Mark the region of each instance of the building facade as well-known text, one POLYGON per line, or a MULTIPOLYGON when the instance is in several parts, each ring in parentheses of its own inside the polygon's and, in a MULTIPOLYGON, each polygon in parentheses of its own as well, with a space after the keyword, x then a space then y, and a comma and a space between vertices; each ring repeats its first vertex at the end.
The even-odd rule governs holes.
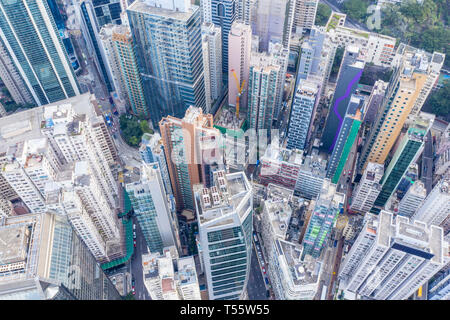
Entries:
POLYGON ((176 3, 165 0, 147 2, 136 1, 128 7, 127 12, 131 31, 135 45, 137 64, 143 81, 144 95, 149 112, 149 116, 155 127, 162 118, 168 115, 181 118, 188 107, 192 105, 204 109, 206 108, 202 49, 200 8, 187 1, 176 3), (167 24, 171 24, 172 28, 166 29, 167 24))
POLYGON ((198 248, 203 270, 206 276, 209 300, 234 300, 241 299, 245 296, 246 288, 249 278, 252 248, 253 205, 252 188, 244 172, 227 174, 223 171, 215 171, 214 176, 214 186, 210 188, 204 188, 201 184, 196 188, 195 197, 199 234, 198 248))
MULTIPOLYGON (((30 3, 24 0, 12 3, 7 1, 0 2, 0 27, 2 31, 0 35, 1 43, 0 47, 6 49, 8 58, 13 64, 7 63, 8 73, 14 77, 18 74, 25 85, 26 93, 24 97, 30 95, 33 99, 33 104, 42 105, 69 98, 80 94, 79 86, 53 18, 46 1, 41 0, 30 3)), ((24 88, 20 83, 16 83, 20 89, 24 88)), ((27 97, 24 101, 29 101, 27 97)))

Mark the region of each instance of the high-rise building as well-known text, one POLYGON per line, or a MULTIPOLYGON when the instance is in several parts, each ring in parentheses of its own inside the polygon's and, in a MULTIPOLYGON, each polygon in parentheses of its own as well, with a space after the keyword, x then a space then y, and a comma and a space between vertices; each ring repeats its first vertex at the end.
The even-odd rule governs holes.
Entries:
POLYGON ((351 46, 348 46, 344 53, 337 80, 336 88, 333 97, 324 129, 322 134, 321 145, 321 149, 330 154, 333 150, 338 138, 340 129, 348 107, 351 96, 355 92, 364 67, 364 63, 359 56, 360 52, 359 48, 351 46))
POLYGON ((206 104, 206 112, 210 112, 211 104, 221 96, 223 88, 222 57, 222 33, 220 28, 211 23, 204 23, 202 26, 202 37, 204 66, 205 88, 205 92, 207 92, 206 99, 209 98, 210 102, 206 104))
POLYGON ((314 258, 320 257, 323 249, 331 233, 331 231, 340 213, 342 213, 345 199, 345 195, 336 191, 337 185, 331 183, 329 179, 325 179, 321 192, 317 198, 313 212, 306 229, 302 244, 303 245, 302 260, 308 255, 314 258))
POLYGON ((260 159, 261 164, 260 177, 260 183, 266 186, 271 183, 283 186, 290 189, 294 189, 298 180, 299 170, 300 170, 303 158, 303 152, 296 150, 289 150, 282 148, 273 141, 266 149, 264 154, 260 159))
POLYGON ((307 256, 305 261, 301 261, 302 249, 298 243, 285 241, 277 238, 273 243, 274 248, 274 252, 269 261, 268 268, 268 272, 276 300, 313 300, 319 289, 319 285, 320 275, 322 270, 321 263, 307 256))
POLYGON ((292 32, 298 33, 302 33, 306 29, 310 29, 314 26, 317 8, 319 1, 317 0, 296 0, 295 3, 294 19, 293 21, 292 32))
POLYGON ((319 94, 320 92, 320 86, 317 82, 305 80, 302 79, 298 84, 294 97, 293 103, 292 103, 287 134, 287 143, 286 147, 289 149, 296 149, 303 150, 305 147, 308 141, 313 128, 311 123, 314 119, 315 112, 320 98, 319 94))
POLYGON ((438 177, 442 177, 446 175, 450 174, 450 123, 443 133, 438 141, 437 146, 435 150, 436 157, 435 164, 435 175, 438 177))
MULTIPOLYGON (((100 111, 92 95, 85 94, 56 103, 16 113, 0 119, 1 134, 2 176, 20 199, 32 213, 44 212, 50 210, 67 215, 75 230, 98 261, 107 261, 122 254, 122 230, 117 217, 117 205, 118 195, 117 183, 112 174, 112 168, 117 160, 117 153, 100 111)), ((8 195, 11 200, 13 195, 8 195)))
POLYGON ((115 93, 116 103, 117 109, 120 114, 126 113, 126 107, 130 104, 126 87, 125 80, 122 75, 120 63, 118 55, 116 49, 112 40, 112 35, 114 30, 119 26, 112 24, 105 24, 101 29, 99 33, 100 49, 102 51, 102 55, 105 57, 104 61, 109 73, 111 76, 111 81, 113 85, 115 93), (117 104, 117 99, 119 101, 117 104))
POLYGON ((435 225, 439 226, 443 224, 450 214, 450 178, 443 178, 432 190, 423 202, 421 206, 416 207, 416 211, 412 217, 415 220, 419 220, 429 225, 435 225))
POLYGON ((230 51, 228 34, 229 34, 233 24, 239 15, 239 10, 243 10, 243 4, 239 2, 242 2, 246 0, 201 0, 200 2, 202 7, 203 23, 212 23, 221 29, 222 35, 222 69, 224 74, 227 75, 230 69, 229 67, 230 51))
POLYGON ((408 190, 401 200, 398 205, 398 214, 407 218, 411 218, 413 215, 421 205, 427 195, 425 187, 423 183, 419 180, 414 183, 408 190))
POLYGON ((377 118, 378 113, 382 110, 382 105, 385 94, 387 89, 388 83, 381 80, 377 80, 374 84, 369 98, 366 105, 364 115, 364 123, 372 125, 377 118))
POLYGON ((162 117, 169 115, 181 118, 188 107, 192 105, 204 109, 206 108, 201 33, 201 17, 200 8, 195 5, 191 5, 190 1, 183 1, 175 2, 168 0, 146 1, 137 0, 127 8, 131 31, 135 45, 137 64, 143 81, 144 95, 149 112, 149 116, 155 128, 162 117), (167 25, 172 25, 168 30, 167 25))
POLYGON ((135 49, 135 44, 131 35, 129 27, 125 26, 115 26, 113 29, 111 39, 113 45, 122 79, 127 93, 128 101, 134 114, 141 115, 145 117, 149 117, 149 109, 144 94, 143 82, 137 61, 135 49))
MULTIPOLYGON (((323 27, 314 26, 310 32, 310 36, 302 42, 298 49, 300 56, 298 64, 297 78, 296 80, 297 86, 301 78, 302 79, 312 78, 321 84, 321 90, 319 96, 321 96, 323 90, 326 86, 331 72, 335 54, 336 46, 331 42, 327 36, 326 29, 323 27)), ((292 47, 290 51, 294 51, 292 47)))
POLYGON ((33 100, 33 104, 42 105, 54 102, 80 94, 79 86, 53 18, 46 0, 37 0, 32 3, 23 0, 12 2, 4 1, 0 3, 0 27, 2 31, 0 35, 0 47, 6 51, 9 59, 5 65, 11 77, 18 80, 18 75, 21 81, 15 82, 15 89, 20 90, 26 89, 22 95, 24 101, 29 102, 29 94, 33 100))
POLYGON ((181 246, 178 233, 178 223, 175 208, 171 207, 168 196, 165 191, 159 167, 157 163, 147 164, 143 163, 141 170, 141 176, 139 182, 130 183, 126 185, 126 191, 129 196, 137 219, 148 247, 151 252, 158 252, 163 253, 163 247, 174 246, 181 252, 181 246))
MULTIPOLYGON (((102 0, 100 1, 96 0, 92 1, 96 19, 99 27, 110 23, 118 25, 122 23, 120 14, 123 6, 122 2, 127 0, 102 0)), ((131 2, 133 1, 128 1, 131 2)))
POLYGON ((96 15, 99 9, 94 8, 94 3, 90 0, 82 0, 78 3, 79 7, 75 7, 81 12, 78 13, 81 21, 81 28, 85 37, 90 52, 94 53, 92 56, 99 72, 109 93, 115 90, 113 85, 112 76, 107 64, 105 55, 103 54, 99 34, 102 24, 98 23, 96 15))
POLYGON ((162 119, 159 124, 163 144, 173 192, 176 202, 177 210, 187 209, 194 210, 193 185, 203 182, 206 186, 210 186, 211 176, 211 166, 215 163, 223 163, 219 146, 220 133, 218 129, 213 128, 213 117, 209 114, 204 114, 200 108, 190 107, 186 112, 184 118, 180 119, 170 116, 162 119))
POLYGON ((0 254, 2 258, 0 266, 0 299, 17 300, 104 300, 120 299, 120 295, 112 283, 104 273, 80 237, 76 234, 65 216, 52 213, 44 213, 40 214, 30 214, 5 218, 0 225, 0 254))
POLYGON ((429 114, 430 119, 426 119, 424 113, 420 114, 424 117, 422 118, 417 117, 414 123, 410 126, 405 134, 401 139, 398 147, 385 171, 384 175, 380 183, 382 188, 375 202, 371 212, 378 212, 387 202, 399 184, 401 179, 411 163, 415 161, 422 151, 423 149, 425 137, 434 119, 434 115, 429 114))
POLYGON ((168 168, 161 137, 157 132, 152 135, 148 133, 143 134, 139 151, 141 155, 141 159, 148 164, 152 163, 157 162, 160 170, 166 192, 169 195, 173 195, 168 168))
POLYGON ((12 59, 8 54, 8 52, 0 39, 0 78, 5 85, 12 98, 16 104, 27 104, 25 103, 35 104, 34 99, 31 94, 28 90, 25 81, 21 76, 19 70, 14 67, 14 63, 12 59))
POLYGON ((443 240, 443 229, 435 226, 428 228, 424 223, 416 221, 412 224, 407 217, 398 216, 394 221, 392 212, 383 211, 377 216, 369 214, 363 228, 342 264, 339 272, 339 276, 345 296, 359 298, 382 300, 406 300, 421 286, 425 284, 437 272, 446 265, 445 256, 446 244, 443 240))
MULTIPOLYGON (((361 153, 359 164, 359 170, 362 171, 369 161, 383 164, 399 135, 406 120, 410 114, 415 115, 418 114, 411 111, 418 106, 420 100, 425 99, 429 92, 426 88, 428 84, 429 74, 428 67, 434 56, 420 50, 405 46, 401 44, 397 52, 397 60, 394 64, 395 70, 391 80, 388 86, 384 100, 361 153)), ((436 52, 435 57, 440 56, 436 52)))
POLYGON ((252 249, 252 227, 253 205, 252 188, 244 172, 239 172, 227 174, 223 171, 215 171, 214 176, 214 185, 210 188, 206 188, 202 185, 196 185, 195 197, 199 234, 198 250, 203 269, 206 276, 209 298, 213 300, 220 299, 225 300, 242 299, 245 295, 250 269, 252 249))
POLYGON ((359 29, 344 27, 346 16, 345 14, 339 13, 333 11, 331 14, 326 27, 328 37, 333 45, 346 48, 349 46, 357 46, 360 50, 360 58, 367 63, 372 63, 377 66, 386 67, 390 67, 395 57, 395 53, 396 39, 382 34, 363 31, 359 29))
POLYGON ((355 191, 354 190, 352 201, 351 200, 350 210, 365 214, 371 209, 378 195, 381 190, 380 180, 382 179, 384 171, 384 166, 379 164, 373 163, 369 163, 355 191))
POLYGON ((275 63, 273 56, 266 53, 262 53, 252 52, 251 57, 250 64, 248 88, 248 105, 247 120, 251 129, 261 130, 262 129, 270 130, 272 126, 272 122, 274 118, 275 111, 277 108, 277 92, 280 91, 278 78, 280 75, 281 66, 275 63))
POLYGON ((247 107, 249 75, 251 51, 252 39, 251 27, 241 22, 236 21, 232 25, 228 35, 228 43, 229 47, 228 54, 228 104, 231 106, 236 106, 237 97, 239 96, 239 100, 240 110, 246 111, 247 107), (241 86, 242 88, 240 95, 239 93, 241 86))
POLYGON ((444 272, 441 271, 438 277, 428 284, 428 300, 449 300, 450 298, 450 268, 447 267, 446 271, 444 267, 444 272))
POLYGON ((200 291, 194 260, 193 256, 179 258, 175 247, 164 248, 164 253, 154 252, 142 255, 142 261, 144 284, 152 300, 201 300, 200 291))
POLYGON ((356 142, 357 144, 357 139, 362 121, 362 114, 361 110, 364 103, 364 98, 356 95, 352 95, 343 120, 330 158, 328 163, 327 174, 327 178, 331 179, 332 183, 338 183, 344 168, 348 160, 349 155, 356 142))
POLYGON ((258 36, 259 40, 259 47, 260 51, 269 51, 269 43, 281 43, 284 47, 288 48, 293 24, 295 0, 258 0, 256 4, 257 6, 255 20, 255 24, 252 28, 254 34, 258 36))
POLYGON ((321 192, 324 181, 326 174, 327 160, 320 156, 317 148, 313 148, 310 154, 305 157, 303 163, 300 168, 297 180, 294 191, 294 195, 310 199, 316 199, 321 192))

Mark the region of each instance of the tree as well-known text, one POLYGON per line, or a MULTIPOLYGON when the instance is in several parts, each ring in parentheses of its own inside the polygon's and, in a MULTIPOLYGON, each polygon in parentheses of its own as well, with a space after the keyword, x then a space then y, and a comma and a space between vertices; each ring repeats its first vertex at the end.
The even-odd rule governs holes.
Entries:
MULTIPOLYGON (((119 119, 120 127, 122 135, 126 143, 130 145, 131 146, 136 147, 138 146, 144 132, 141 127, 141 124, 139 123, 137 118, 133 116, 129 119, 128 120, 127 115, 122 115, 119 119)), ((148 123, 147 126, 148 128, 148 123)))
POLYGON ((442 116, 446 118, 446 119, 450 118, 450 80, 444 81, 444 86, 436 92, 432 92, 427 100, 427 104, 431 111, 438 116, 442 116))
POLYGON ((319 3, 317 9, 315 21, 315 25, 320 26, 325 26, 331 14, 331 9, 328 5, 321 3, 319 3))
POLYGON ((342 8, 345 13, 351 18, 360 21, 365 21, 365 19, 367 15, 367 9, 369 5, 370 4, 365 1, 361 0, 349 0, 345 1, 342 8))

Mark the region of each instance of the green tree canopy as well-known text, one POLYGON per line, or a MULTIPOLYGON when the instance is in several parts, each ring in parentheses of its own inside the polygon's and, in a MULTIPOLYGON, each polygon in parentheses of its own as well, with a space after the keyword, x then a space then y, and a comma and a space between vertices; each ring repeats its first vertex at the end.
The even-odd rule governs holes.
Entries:
POLYGON ((317 8, 315 20, 315 25, 321 26, 325 26, 328 21, 331 14, 331 9, 328 5, 321 3, 319 3, 317 8))

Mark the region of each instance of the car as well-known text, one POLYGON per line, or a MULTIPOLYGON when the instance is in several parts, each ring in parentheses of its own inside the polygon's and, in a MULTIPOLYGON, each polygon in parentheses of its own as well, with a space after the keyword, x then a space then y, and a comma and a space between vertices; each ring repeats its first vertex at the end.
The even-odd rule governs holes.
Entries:
POLYGON ((261 268, 264 274, 266 273, 266 271, 264 267, 261 268))
POLYGON ((267 277, 264 277, 265 282, 268 286, 269 285, 269 281, 267 277))
POLYGON ((254 241, 257 242, 258 242, 258 239, 255 233, 254 236, 254 241))
POLYGON ((266 297, 269 298, 270 296, 270 290, 267 290, 266 293, 266 297))
POLYGON ((136 293, 134 286, 132 289, 132 294, 135 295, 136 293))
POLYGON ((134 289, 135 285, 135 279, 132 279, 132 286, 134 289))
POLYGON ((261 265, 263 266, 263 270, 264 268, 265 263, 264 262, 261 258, 261 265))
POLYGON ((257 250, 259 251, 260 250, 260 246, 258 245, 256 245, 257 250))
POLYGON ((136 230, 136 226, 137 225, 133 224, 133 230, 136 230))
POLYGON ((136 240, 134 240, 133 243, 134 247, 138 246, 137 245, 136 240))
POLYGON ((136 239, 136 233, 137 232, 133 231, 133 239, 136 239))

